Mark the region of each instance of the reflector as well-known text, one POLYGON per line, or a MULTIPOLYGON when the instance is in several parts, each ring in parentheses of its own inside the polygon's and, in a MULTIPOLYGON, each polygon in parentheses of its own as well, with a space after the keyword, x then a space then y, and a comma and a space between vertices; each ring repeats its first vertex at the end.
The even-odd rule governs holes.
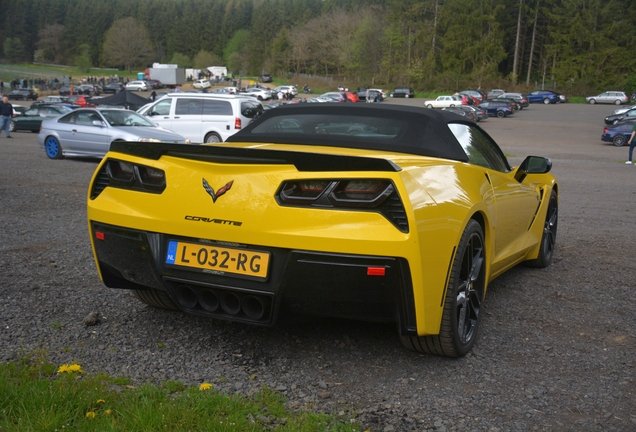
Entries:
POLYGON ((385 276, 386 268, 382 267, 368 267, 367 270, 367 275, 370 276, 385 276))

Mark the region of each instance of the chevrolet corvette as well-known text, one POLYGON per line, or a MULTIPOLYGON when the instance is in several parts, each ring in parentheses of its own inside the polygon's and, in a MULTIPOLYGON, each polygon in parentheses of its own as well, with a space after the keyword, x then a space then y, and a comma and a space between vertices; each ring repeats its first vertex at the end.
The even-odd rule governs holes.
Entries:
POLYGON ((493 139, 474 122, 449 112, 391 105, 331 103, 284 106, 268 111, 223 143, 212 145, 114 142, 99 165, 89 186, 87 214, 92 247, 100 278, 107 287, 131 290, 136 298, 147 305, 210 317, 267 326, 293 313, 379 322, 395 322, 402 343, 411 350, 456 358, 469 352, 476 340, 488 283, 520 262, 539 268, 548 266, 555 250, 558 215, 558 186, 547 157, 529 156, 514 169, 493 139))

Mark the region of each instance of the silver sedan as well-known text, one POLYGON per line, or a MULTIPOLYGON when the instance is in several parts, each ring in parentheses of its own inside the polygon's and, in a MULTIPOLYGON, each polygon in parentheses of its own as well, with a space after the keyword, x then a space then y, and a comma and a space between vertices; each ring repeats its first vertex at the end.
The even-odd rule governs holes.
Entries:
POLYGON ((79 109, 58 118, 43 121, 38 137, 40 146, 50 159, 59 159, 65 156, 103 157, 109 150, 111 143, 116 141, 186 143, 186 139, 180 135, 162 128, 136 113, 128 110, 112 108, 97 108, 93 109, 79 109))

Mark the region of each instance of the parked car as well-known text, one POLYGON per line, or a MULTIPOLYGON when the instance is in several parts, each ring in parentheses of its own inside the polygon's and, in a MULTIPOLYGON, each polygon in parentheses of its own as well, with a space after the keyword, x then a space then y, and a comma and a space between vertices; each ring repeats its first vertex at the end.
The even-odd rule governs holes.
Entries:
POLYGON ((456 96, 439 96, 434 100, 424 100, 424 106, 428 108, 437 108, 454 107, 458 105, 462 105, 462 99, 456 96))
POLYGON ((280 92, 282 91, 283 94, 291 93, 293 96, 297 96, 298 92, 296 87, 292 85, 282 85, 284 86, 279 86, 275 88, 272 92, 272 95, 275 96, 280 92))
POLYGON ((513 99, 518 105, 520 110, 529 107, 529 103, 527 97, 524 95, 520 93, 504 93, 493 99, 493 100, 506 99, 513 99))
POLYGON ((88 96, 97 96, 101 94, 101 87, 90 84, 83 84, 75 87, 77 94, 88 96))
POLYGON ((149 89, 158 90, 156 89, 161 89, 165 88, 165 86, 160 80, 154 79, 145 79, 142 81, 145 81, 148 88, 149 89))
POLYGON ((135 81, 131 81, 125 85, 126 90, 133 91, 148 91, 148 86, 145 81, 141 80, 133 80, 135 81))
POLYGON ((483 102, 487 100, 487 97, 486 93, 478 89, 479 90, 463 90, 458 93, 461 95, 465 94, 472 97, 479 103, 483 102))
POLYGON ((195 80, 192 85, 194 88, 201 89, 205 89, 211 87, 211 85, 208 79, 197 79, 199 80, 195 80))
MULTIPOLYGON (((60 96, 70 96, 71 94, 71 86, 69 85, 63 85, 59 88, 58 92, 60 96)), ((73 95, 77 94, 77 91, 74 85, 72 93, 73 95)))
POLYGON ((51 96, 47 96, 39 100, 32 103, 31 107, 42 105, 49 105, 64 106, 68 108, 73 109, 82 107, 69 97, 53 95, 51 96))
POLYGON ((513 169, 497 143, 478 126, 449 113, 387 104, 299 104, 271 109, 221 146, 187 146, 115 143, 99 165, 88 187, 87 219, 98 275, 107 287, 132 289, 138 300, 149 305, 216 319, 271 326, 292 313, 394 323, 406 349, 451 357, 462 357, 472 349, 484 319, 484 297, 492 280, 523 261, 531 267, 549 267, 555 248, 558 218, 558 187, 548 158, 530 156, 513 169))
POLYGON ((545 90, 535 90, 527 95, 528 103, 535 103, 554 104, 562 102, 561 98, 559 93, 553 91, 545 90))
POLYGON ((506 93, 505 90, 501 89, 493 89, 486 93, 486 99, 489 100, 494 99, 506 93))
POLYGON ((617 109, 612 112, 613 115, 618 114, 622 114, 632 109, 636 109, 636 105, 630 105, 632 106, 627 106, 617 109))
POLYGON ((261 77, 261 82, 266 83, 270 83, 272 82, 272 78, 270 74, 263 74, 261 77))
POLYGON ((441 110, 452 112, 468 119, 476 122, 477 120, 476 114, 472 111, 463 109, 461 105, 459 106, 445 107, 441 110))
POLYGON ((103 157, 108 151, 113 142, 163 142, 184 144, 187 140, 182 136, 159 127, 147 119, 133 111, 114 108, 98 108, 88 109, 80 108, 60 117, 43 121, 38 140, 41 147, 50 159, 59 159, 65 156, 72 156, 103 157))
POLYGON ((605 117, 604 122, 608 125, 615 125, 625 120, 632 119, 636 118, 636 109, 632 109, 620 114, 613 114, 609 116, 605 117))
POLYGON ((323 98, 327 98, 332 100, 336 100, 338 102, 343 102, 343 94, 346 98, 346 102, 359 102, 359 98, 356 94, 349 91, 342 91, 340 92, 328 92, 323 94, 318 97, 323 98))
POLYGON ((268 100, 272 98, 272 91, 268 89, 264 88, 250 87, 252 88, 248 88, 245 92, 239 93, 254 97, 261 101, 266 100, 268 100))
POLYGON ((39 132, 42 121, 48 118, 53 118, 71 112, 73 110, 64 106, 52 106, 38 105, 27 110, 21 115, 11 119, 10 128, 11 132, 23 130, 27 130, 35 133, 39 132))
POLYGON ((629 103, 630 100, 626 93, 621 91, 607 91, 595 96, 590 96, 586 97, 586 102, 591 103, 589 104, 603 103, 619 105, 626 103, 629 103))
POLYGON ((107 83, 103 88, 103 93, 106 93, 104 94, 110 93, 114 94, 118 92, 123 88, 124 88, 123 84, 118 82, 107 83))
POLYGON ((480 108, 486 110, 490 117, 496 116, 500 118, 503 118, 513 114, 514 112, 510 105, 506 102, 486 101, 476 106, 480 108))
POLYGON ((604 142, 610 142, 619 147, 625 145, 628 141, 631 136, 632 131, 633 127, 636 122, 636 119, 632 118, 614 125, 605 127, 602 134, 601 139, 604 142))
POLYGON ((25 89, 17 89, 13 90, 6 95, 9 100, 24 100, 22 101, 30 100, 34 101, 38 99, 39 95, 35 90, 31 88, 25 89))
POLYGON ((88 101, 84 95, 72 95, 68 97, 68 99, 81 107, 93 107, 97 106, 95 104, 88 101))
POLYGON ((390 97, 401 98, 411 98, 415 97, 414 89, 405 87, 401 87, 393 90, 389 95, 390 97))
POLYGON ((513 110, 519 110, 522 108, 521 107, 519 103, 518 104, 516 99, 500 96, 491 100, 494 101, 501 102, 505 102, 507 103, 511 106, 513 110))
POLYGON ((156 102, 142 107, 138 112, 160 126, 184 136, 194 143, 214 143, 223 142, 248 124, 264 111, 261 102, 250 96, 225 94, 203 93, 171 93, 156 102))
POLYGON ((456 109, 460 109, 465 111, 472 112, 475 119, 475 121, 479 122, 480 121, 485 120, 489 117, 487 111, 483 109, 478 106, 468 105, 459 105, 452 108, 456 109))
MULTIPOLYGON (((378 97, 380 102, 384 100, 384 97, 381 91, 382 90, 372 89, 368 89, 369 96, 369 100, 373 102, 374 101, 375 101, 378 97)), ((359 101, 366 101, 366 97, 367 91, 366 89, 363 89, 356 93, 357 97, 358 95, 359 101)))

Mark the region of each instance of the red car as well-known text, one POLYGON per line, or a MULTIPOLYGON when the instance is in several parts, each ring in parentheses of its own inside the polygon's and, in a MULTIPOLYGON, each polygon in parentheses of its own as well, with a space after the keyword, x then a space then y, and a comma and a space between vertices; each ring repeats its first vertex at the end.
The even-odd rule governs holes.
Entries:
POLYGON ((84 95, 72 95, 68 98, 72 100, 77 104, 79 105, 83 108, 92 107, 96 107, 97 105, 88 102, 84 95))

